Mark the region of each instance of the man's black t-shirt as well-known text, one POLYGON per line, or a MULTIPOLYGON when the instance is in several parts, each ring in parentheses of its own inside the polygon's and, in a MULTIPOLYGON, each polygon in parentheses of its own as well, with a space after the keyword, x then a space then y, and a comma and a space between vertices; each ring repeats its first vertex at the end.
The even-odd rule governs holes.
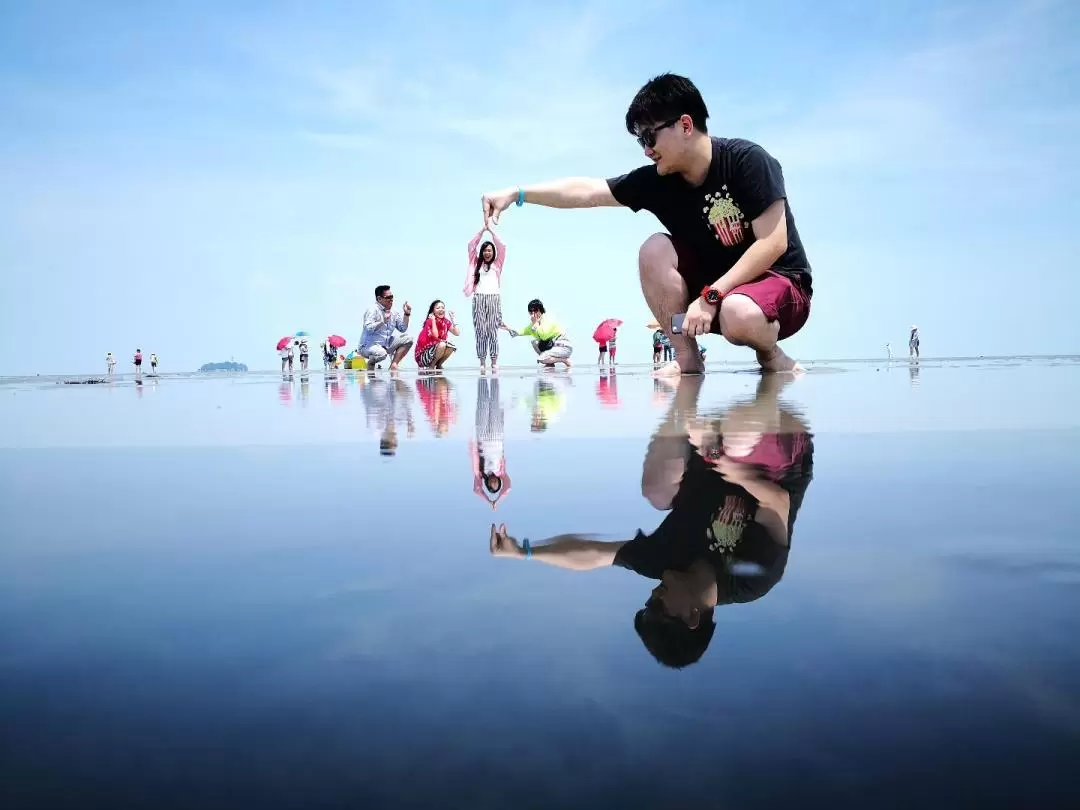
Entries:
POLYGON ((788 538, 772 538, 762 524, 755 522, 758 505, 745 489, 726 480, 695 452, 691 452, 683 479, 672 503, 672 510, 652 534, 646 535, 640 531, 618 551, 613 563, 649 578, 660 579, 665 570, 685 571, 697 560, 704 558, 717 571, 718 604, 750 602, 764 596, 784 576, 794 521, 812 476, 812 441, 808 441, 790 468, 781 473, 768 476, 789 493, 788 538))
POLYGON ((776 201, 786 200, 787 250, 773 265, 772 270, 794 280, 807 295, 812 295, 811 270, 786 192, 780 163, 760 146, 747 140, 712 137, 713 157, 704 183, 699 187, 692 186, 679 174, 660 176, 652 163, 607 181, 612 194, 619 203, 635 211, 648 210, 658 218, 676 242, 690 250, 693 257, 692 268, 680 268, 692 292, 713 283, 731 268, 755 240, 751 223, 776 201))

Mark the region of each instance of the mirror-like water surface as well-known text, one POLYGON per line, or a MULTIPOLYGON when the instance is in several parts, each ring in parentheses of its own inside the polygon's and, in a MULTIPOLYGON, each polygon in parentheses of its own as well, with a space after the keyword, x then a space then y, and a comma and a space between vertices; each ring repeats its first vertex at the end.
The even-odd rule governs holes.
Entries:
POLYGON ((820 801, 849 806, 1075 807, 1080 791, 1073 762, 1080 740, 1080 504, 1079 367, 1073 362, 818 367, 795 382, 725 371, 671 385, 633 372, 369 379, 352 375, 123 381, 111 386, 65 386, 26 380, 0 388, 0 797, 6 807, 767 807, 820 801))

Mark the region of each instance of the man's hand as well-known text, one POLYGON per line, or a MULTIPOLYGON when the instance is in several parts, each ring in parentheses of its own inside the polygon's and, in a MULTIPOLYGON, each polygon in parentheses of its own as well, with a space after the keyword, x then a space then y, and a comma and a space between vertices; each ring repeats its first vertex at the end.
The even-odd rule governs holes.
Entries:
POLYGON ((390 310, 384 310, 383 315, 384 323, 390 321, 392 313, 390 310))
POLYGON ((403 307, 403 313, 404 317, 408 318, 411 314, 412 310, 411 305, 406 301, 403 307))
POLYGON ((523 553, 522 549, 514 538, 508 535, 506 525, 502 524, 498 527, 493 523, 490 529, 490 539, 489 546, 491 555, 497 557, 522 557, 523 553))
POLYGON ((690 337, 697 337, 710 331, 712 322, 716 314, 716 307, 707 304, 700 296, 692 302, 688 308, 683 325, 683 333, 690 337))
POLYGON ((489 230, 498 223, 500 213, 508 208, 516 200, 519 190, 515 187, 482 194, 482 205, 485 227, 489 230))

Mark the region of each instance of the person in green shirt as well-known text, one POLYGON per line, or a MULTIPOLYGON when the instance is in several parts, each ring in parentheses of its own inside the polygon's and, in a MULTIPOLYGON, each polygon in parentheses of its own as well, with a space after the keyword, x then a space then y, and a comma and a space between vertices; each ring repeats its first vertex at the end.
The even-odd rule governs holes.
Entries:
POLYGON ((531 345, 538 356, 538 363, 552 368, 557 363, 561 363, 567 368, 571 367, 570 358, 573 348, 559 323, 545 314, 546 310, 540 299, 533 299, 527 304, 531 323, 519 332, 511 333, 514 337, 525 335, 532 337, 531 345))

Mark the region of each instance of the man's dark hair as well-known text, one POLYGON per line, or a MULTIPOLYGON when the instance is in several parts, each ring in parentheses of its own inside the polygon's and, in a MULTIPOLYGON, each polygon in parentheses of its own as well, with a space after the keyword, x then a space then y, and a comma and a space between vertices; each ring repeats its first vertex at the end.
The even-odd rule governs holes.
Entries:
POLYGON ((645 647, 659 663, 669 668, 680 669, 697 662, 707 649, 715 630, 715 623, 712 609, 702 612, 699 625, 696 629, 691 629, 680 619, 667 616, 655 600, 650 599, 644 608, 637 611, 634 620, 635 629, 645 647))
POLYGON ((689 78, 666 72, 651 79, 637 92, 626 113, 625 124, 629 134, 637 136, 639 127, 650 126, 677 118, 684 114, 691 116, 695 129, 707 134, 708 111, 700 92, 689 78))
POLYGON ((376 298, 380 298, 390 289, 390 285, 384 285, 377 285, 375 289, 375 294, 376 298))
POLYGON ((542 302, 538 299, 532 299, 527 306, 527 311, 531 313, 535 311, 546 315, 546 310, 542 302))

